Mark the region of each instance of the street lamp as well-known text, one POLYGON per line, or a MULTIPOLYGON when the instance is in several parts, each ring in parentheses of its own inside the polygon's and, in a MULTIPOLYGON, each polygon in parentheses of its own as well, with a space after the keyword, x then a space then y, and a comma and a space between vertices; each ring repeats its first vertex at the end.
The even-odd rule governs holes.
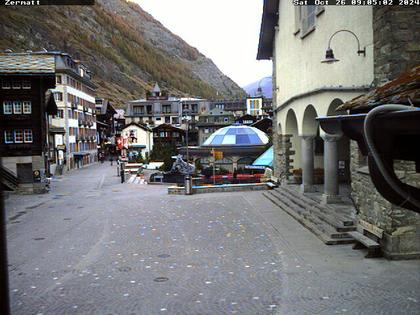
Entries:
POLYGON ((342 29, 344 30, 339 30, 332 34, 328 42, 328 47, 326 51, 326 55, 324 60, 321 61, 321 63, 327 63, 329 64, 340 61, 334 57, 334 54, 331 45, 332 38, 337 34, 341 32, 346 32, 352 34, 355 38, 357 42, 358 48, 357 53, 360 57, 361 54, 366 57, 366 48, 361 49, 359 40, 355 33, 349 30, 348 30, 342 29))
POLYGON ((182 119, 186 121, 186 159, 188 164, 189 162, 189 150, 188 146, 189 146, 188 140, 189 130, 189 118, 190 110, 188 109, 184 110, 182 107, 182 119))

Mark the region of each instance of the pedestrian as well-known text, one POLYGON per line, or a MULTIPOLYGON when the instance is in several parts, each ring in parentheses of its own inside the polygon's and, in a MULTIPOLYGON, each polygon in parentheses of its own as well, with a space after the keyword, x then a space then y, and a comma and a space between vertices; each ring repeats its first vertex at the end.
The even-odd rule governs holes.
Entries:
POLYGON ((111 154, 109 159, 110 161, 110 165, 113 166, 113 160, 114 160, 112 155, 111 154))

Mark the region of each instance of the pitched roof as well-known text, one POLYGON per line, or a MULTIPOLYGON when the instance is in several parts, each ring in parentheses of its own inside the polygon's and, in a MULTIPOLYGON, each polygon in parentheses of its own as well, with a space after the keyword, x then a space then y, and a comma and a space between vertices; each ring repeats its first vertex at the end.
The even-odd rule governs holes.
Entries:
POLYGON ((156 82, 154 87, 153 90, 154 93, 160 93, 161 91, 161 90, 157 82, 156 82))
POLYGON ((0 73, 9 74, 51 74, 55 73, 55 57, 51 55, 34 54, 20 54, 7 53, 3 54, 0 54, 0 73))
POLYGON ((160 130, 160 129, 167 130, 177 131, 181 133, 185 133, 185 130, 176 127, 169 124, 163 123, 165 124, 161 124, 153 128, 153 132, 156 132, 160 130))
POLYGON ((152 129, 144 125, 133 122, 130 123, 124 126, 123 130, 129 127, 130 126, 135 126, 144 130, 147 131, 151 132, 152 130, 152 129))
POLYGON ((412 104, 415 106, 420 106, 420 66, 417 66, 403 73, 395 79, 375 89, 364 95, 359 96, 343 104, 337 108, 337 111, 344 110, 366 109, 384 104, 412 104))
POLYGON ((278 21, 279 0, 264 0, 262 18, 260 32, 259 42, 257 56, 257 60, 271 59, 273 52, 274 39, 275 31, 275 26, 277 25, 278 21))

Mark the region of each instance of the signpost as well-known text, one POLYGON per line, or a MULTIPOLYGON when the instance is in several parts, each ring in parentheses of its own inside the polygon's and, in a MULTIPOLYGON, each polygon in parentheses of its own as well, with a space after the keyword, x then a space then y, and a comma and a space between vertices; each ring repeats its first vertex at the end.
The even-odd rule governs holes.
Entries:
POLYGON ((213 147, 211 152, 213 157, 213 183, 215 186, 215 165, 217 160, 222 160, 223 158, 223 151, 216 151, 213 147))

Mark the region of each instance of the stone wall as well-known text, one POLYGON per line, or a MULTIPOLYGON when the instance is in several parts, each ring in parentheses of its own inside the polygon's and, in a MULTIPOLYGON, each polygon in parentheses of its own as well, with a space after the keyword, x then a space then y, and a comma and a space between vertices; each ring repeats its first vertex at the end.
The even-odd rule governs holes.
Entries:
MULTIPOLYGON (((382 249, 386 257, 395 259, 420 258, 420 215, 412 211, 394 205, 385 200, 376 190, 371 180, 365 159, 361 157, 356 143, 352 140, 351 150, 352 195, 356 205, 359 218, 372 224, 384 230, 384 235, 381 241, 382 249)), ((375 85, 380 85, 397 77, 400 73, 420 64, 420 33, 416 30, 420 29, 420 9, 416 7, 403 7, 394 6, 390 7, 373 7, 374 69, 375 85)), ((416 173, 414 164, 406 161, 395 161, 394 166, 396 173, 402 181, 420 188, 420 174, 416 173)))
POLYGON ((273 160, 274 176, 278 178, 282 182, 288 180, 291 175, 290 170, 291 169, 290 164, 290 157, 295 153, 291 151, 292 145, 290 141, 290 135, 282 135, 274 132, 273 137, 273 144, 274 148, 273 153, 274 155, 273 160))
MULTIPOLYGON (((368 222, 384 230, 384 235, 381 241, 382 250, 385 256, 392 259, 397 259, 420 258, 420 214, 414 212, 397 206, 392 204, 383 198, 377 191, 371 180, 368 169, 365 163, 361 161, 359 150, 356 142, 351 141, 351 162, 352 184, 352 196, 355 202, 358 213, 358 218, 368 222)), ((420 187, 420 174, 416 173, 414 163, 397 161, 394 166, 397 174, 402 181, 420 187)))
POLYGON ((375 83, 378 85, 393 79, 401 73, 420 63, 420 28, 420 11, 419 7, 412 7, 386 6, 380 7, 373 7, 374 68, 375 83))

